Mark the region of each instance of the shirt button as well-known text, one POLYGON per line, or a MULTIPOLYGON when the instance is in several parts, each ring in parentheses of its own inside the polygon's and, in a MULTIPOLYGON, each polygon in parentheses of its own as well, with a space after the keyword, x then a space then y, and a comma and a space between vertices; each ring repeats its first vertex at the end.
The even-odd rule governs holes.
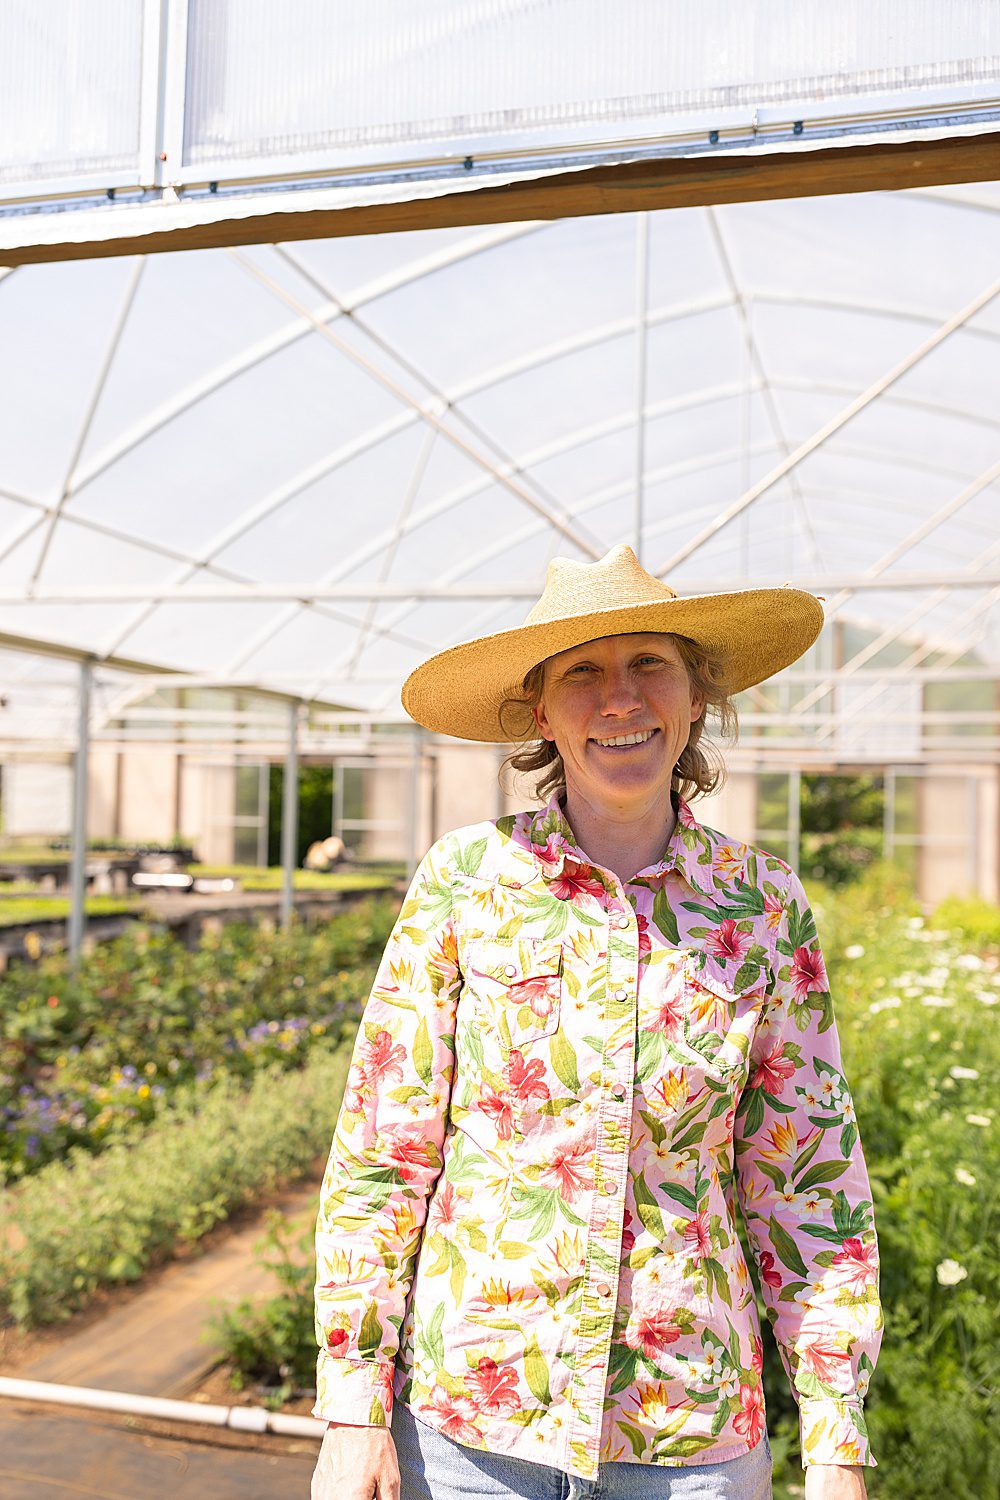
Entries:
POLYGON ((620 1086, 616 1086, 613 1090, 613 1096, 616 1101, 621 1102, 625 1099, 625 1090, 620 1086))
POLYGON ((629 925, 629 918, 623 914, 617 920, 617 926, 621 929, 626 929, 629 925))
POLYGON ((604 1184, 602 1191, 605 1195, 612 1196, 618 1193, 618 1185, 613 1182, 608 1182, 604 1184))
POLYGON ((517 971, 516 965, 510 964, 505 965, 505 974, 512 977, 516 975, 517 971))
POLYGON ((601 1298, 608 1298, 611 1294, 611 1288, 609 1284, 605 1282, 597 1284, 596 1291, 601 1298))
POLYGON ((614 998, 619 1001, 623 1001, 627 999, 627 991, 623 988, 619 988, 614 991, 614 998))

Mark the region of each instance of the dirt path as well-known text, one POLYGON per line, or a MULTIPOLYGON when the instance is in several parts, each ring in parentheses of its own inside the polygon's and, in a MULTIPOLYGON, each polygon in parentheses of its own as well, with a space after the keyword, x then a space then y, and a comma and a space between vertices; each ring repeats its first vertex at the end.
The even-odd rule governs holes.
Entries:
MULTIPOLYGON (((4 1361, 0 1352, 0 1371, 30 1380, 43 1380, 69 1386, 94 1386, 101 1391, 130 1391, 134 1395, 185 1397, 220 1360, 220 1348, 204 1339, 205 1327, 213 1314, 242 1300, 276 1291, 273 1274, 253 1260, 253 1249, 265 1231, 262 1208, 252 1222, 230 1234, 200 1256, 162 1266, 141 1290, 118 1304, 111 1300, 99 1320, 88 1319, 76 1330, 72 1324, 39 1342, 47 1346, 33 1356, 29 1344, 14 1361, 4 1361)), ((310 1181, 268 1200, 268 1207, 283 1213, 294 1230, 305 1229, 312 1213, 318 1181, 310 1181)))
MULTIPOLYGON (((308 1179, 244 1208, 226 1225, 217 1227, 190 1256, 164 1264, 130 1287, 105 1291, 93 1306, 60 1327, 27 1333, 0 1329, 0 1373, 51 1382, 237 1405, 259 1403, 253 1395, 228 1391, 218 1346, 203 1337, 209 1316, 243 1298, 267 1295, 278 1288, 273 1273, 256 1263, 253 1251, 263 1234, 265 1209, 279 1209, 296 1235, 313 1221, 324 1160, 316 1159, 308 1179)), ((62 1500, 83 1495, 103 1500, 205 1499, 278 1500, 285 1496, 306 1497, 319 1443, 267 1434, 248 1434, 93 1411, 53 1407, 1 1398, 0 1403, 0 1495, 5 1500, 62 1500)), ((290 1408, 308 1415, 309 1402, 300 1400, 290 1408)))

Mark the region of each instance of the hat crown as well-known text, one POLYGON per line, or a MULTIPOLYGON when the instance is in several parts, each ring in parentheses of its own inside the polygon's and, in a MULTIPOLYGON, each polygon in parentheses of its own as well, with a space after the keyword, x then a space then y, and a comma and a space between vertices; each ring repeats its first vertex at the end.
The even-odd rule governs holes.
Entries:
POLYGON ((549 563, 543 593, 525 618, 525 625, 557 620, 576 614, 588 614, 595 610, 621 608, 644 603, 660 603, 677 598, 675 591, 645 569, 630 546, 623 543, 615 546, 598 561, 587 563, 556 556, 549 563))

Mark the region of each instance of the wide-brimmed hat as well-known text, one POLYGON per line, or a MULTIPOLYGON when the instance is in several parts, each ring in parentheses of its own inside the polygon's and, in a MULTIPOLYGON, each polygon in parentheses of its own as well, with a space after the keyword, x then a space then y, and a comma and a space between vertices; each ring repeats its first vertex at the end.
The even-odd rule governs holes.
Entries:
POLYGON ((600 637, 638 632, 662 632, 686 636, 715 653, 723 665, 723 688, 731 694, 760 682, 796 660, 817 638, 825 618, 818 598, 790 586, 747 589, 730 593, 682 596, 643 568, 630 546, 621 543, 591 565, 556 556, 549 563, 544 591, 521 626, 459 643, 430 657, 408 676, 401 691, 402 704, 411 719, 433 731, 464 739, 504 743, 538 735, 538 730, 523 691, 523 677, 533 666, 562 651, 600 637), (501 724, 500 707, 513 698, 525 705, 506 709, 501 724))

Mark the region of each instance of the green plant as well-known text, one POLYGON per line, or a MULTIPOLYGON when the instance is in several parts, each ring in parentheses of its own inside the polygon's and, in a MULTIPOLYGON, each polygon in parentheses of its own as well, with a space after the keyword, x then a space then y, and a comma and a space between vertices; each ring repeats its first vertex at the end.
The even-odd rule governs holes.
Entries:
POLYGON ((303 1331, 303 1308, 311 1306, 315 1269, 313 1258, 315 1213, 312 1222, 296 1236, 280 1213, 273 1211, 266 1216, 266 1234, 255 1248, 255 1259, 273 1272, 283 1290, 264 1301, 243 1300, 211 1321, 206 1336, 221 1345, 231 1369, 231 1384, 239 1391, 250 1381, 263 1388, 265 1403, 276 1410, 295 1393, 312 1389, 315 1377, 316 1351, 310 1318, 305 1337, 303 1331))
POLYGON ((302 1177, 318 1154, 328 1149, 350 1060, 349 1048, 318 1048, 304 1069, 288 1074, 273 1066, 258 1073, 247 1088, 236 1078, 223 1078, 206 1094, 184 1090, 165 1113, 133 1141, 119 1142, 97 1157, 78 1147, 13 1189, 0 1191, 0 1302, 18 1323, 29 1326, 61 1321, 86 1304, 98 1287, 137 1280, 148 1267, 169 1256, 178 1244, 194 1242, 241 1204, 278 1185, 302 1177))
POLYGON ((180 1087, 193 1082, 207 1087, 224 1073, 246 1078, 265 1065, 299 1068, 316 1042, 338 1037, 358 1016, 399 902, 365 898, 342 909, 332 920, 307 926, 296 920, 284 931, 272 923, 228 925, 221 933, 205 932, 197 949, 190 951, 172 934, 139 926, 93 951, 72 974, 64 953, 42 958, 37 965, 12 967, 0 982, 0 1182, 24 1176, 65 1155, 71 1146, 97 1151, 147 1125, 180 1087))

